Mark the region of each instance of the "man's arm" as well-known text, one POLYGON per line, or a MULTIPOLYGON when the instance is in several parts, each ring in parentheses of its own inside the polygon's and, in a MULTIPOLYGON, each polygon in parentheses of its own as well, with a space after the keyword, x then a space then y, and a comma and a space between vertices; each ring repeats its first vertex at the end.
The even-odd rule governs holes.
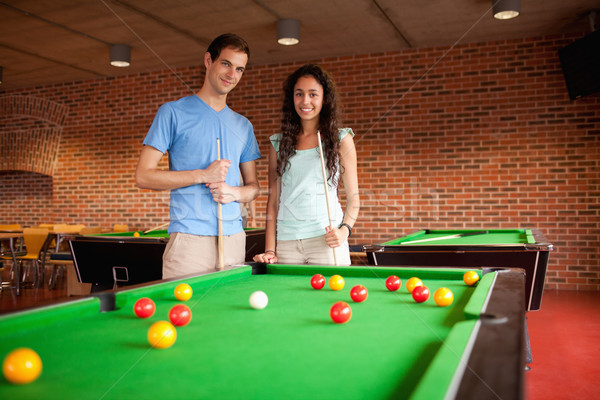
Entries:
POLYGON ((136 170, 135 176, 136 184, 139 188, 157 190, 167 190, 180 188, 202 183, 219 182, 223 182, 232 161, 226 160, 216 160, 211 163, 207 169, 203 169, 180 171, 159 170, 158 165, 163 156, 162 152, 151 146, 146 145, 142 149, 136 170))
POLYGON ((259 191, 259 185, 257 177, 255 160, 243 163, 240 164, 240 171, 244 185, 239 188, 240 192, 239 196, 237 201, 243 203, 249 203, 257 198, 259 191))
POLYGON ((234 201, 241 203, 247 203, 253 200, 258 196, 259 190, 259 186, 256 173, 255 161, 251 161, 240 164, 239 168, 244 184, 243 186, 233 187, 222 181, 221 182, 207 183, 214 200, 215 201, 222 204, 227 204, 234 201))

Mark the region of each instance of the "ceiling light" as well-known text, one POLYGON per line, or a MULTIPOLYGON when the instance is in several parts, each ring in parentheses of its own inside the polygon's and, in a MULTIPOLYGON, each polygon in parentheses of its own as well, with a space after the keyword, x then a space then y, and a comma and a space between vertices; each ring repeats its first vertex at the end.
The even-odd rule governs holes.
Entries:
POLYGON ((110 46, 110 65, 117 67, 128 67, 130 64, 130 46, 123 44, 115 44, 110 46))
POLYGON ((503 20, 517 17, 520 13, 520 0, 492 0, 493 14, 494 18, 503 20))
POLYGON ((284 45, 295 45, 299 43, 300 39, 300 21, 295 19, 280 19, 277 23, 277 31, 278 43, 284 45))

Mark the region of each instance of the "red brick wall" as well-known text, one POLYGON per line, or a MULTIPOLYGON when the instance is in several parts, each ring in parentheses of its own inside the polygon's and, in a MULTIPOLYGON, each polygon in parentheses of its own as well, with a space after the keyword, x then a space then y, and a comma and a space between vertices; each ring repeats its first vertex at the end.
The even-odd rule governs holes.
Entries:
MULTIPOLYGON (((429 49, 316 60, 331 72, 340 88, 344 125, 354 128, 358 153, 362 208, 351 244, 378 243, 423 228, 501 228, 528 227, 541 229, 556 249, 551 255, 546 287, 559 289, 600 290, 599 230, 600 164, 600 96, 574 101, 569 100, 556 51, 577 37, 547 37, 429 49)), ((67 106, 69 110, 65 119, 53 177, 23 172, 0 172, 0 223, 20 223, 25 226, 50 222, 81 223, 109 228, 115 223, 128 223, 131 229, 147 229, 168 221, 168 193, 136 189, 133 176, 141 144, 158 105, 196 91, 203 79, 199 66, 176 70, 181 80, 166 71, 21 90, 0 95, 21 95, 44 98, 67 106)), ((279 131, 281 83, 300 63, 249 67, 239 87, 230 96, 230 106, 251 119, 264 157, 257 163, 262 190, 256 206, 262 217, 267 196, 266 171, 269 135, 279 131)), ((20 128, 22 117, 2 116, 2 132, 20 128)))

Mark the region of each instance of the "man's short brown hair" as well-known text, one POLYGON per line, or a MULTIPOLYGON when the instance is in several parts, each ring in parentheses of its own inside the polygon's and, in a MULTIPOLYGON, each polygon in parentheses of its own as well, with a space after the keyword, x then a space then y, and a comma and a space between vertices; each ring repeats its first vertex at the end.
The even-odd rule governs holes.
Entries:
POLYGON ((233 48, 237 50, 246 54, 249 59, 250 55, 249 47, 246 41, 238 35, 230 33, 226 33, 214 39, 209 46, 207 50, 210 54, 211 58, 213 62, 218 59, 222 50, 226 48, 233 48))

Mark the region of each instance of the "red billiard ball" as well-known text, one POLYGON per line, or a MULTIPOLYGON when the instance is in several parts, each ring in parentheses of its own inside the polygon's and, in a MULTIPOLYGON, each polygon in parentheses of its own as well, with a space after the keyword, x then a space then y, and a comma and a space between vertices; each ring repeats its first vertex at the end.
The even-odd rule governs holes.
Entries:
POLYGON ((172 307, 169 312, 169 319, 173 325, 178 326, 184 326, 188 324, 192 319, 192 315, 191 311, 189 307, 183 304, 179 304, 172 307))
POLYGON ((413 299, 418 303, 420 303, 424 302, 428 299, 430 294, 429 289, 425 286, 418 286, 413 289, 412 294, 413 299))
POLYGON ((311 279, 311 286, 315 289, 319 290, 323 288, 325 285, 326 281, 324 276, 320 274, 315 274, 311 279))
POLYGON ((386 286, 389 291, 397 291, 401 286, 401 281, 399 277, 394 275, 390 276, 386 279, 386 286))
POLYGON ((350 295, 351 299, 355 302, 362 302, 367 299, 368 295, 368 292, 366 288, 362 285, 355 285, 351 290, 350 295))
POLYGON ((140 318, 148 318, 152 316, 155 312, 156 307, 152 299, 145 297, 137 300, 134 305, 134 313, 140 318))
POLYGON ((330 316, 332 320, 336 323, 341 324, 348 322, 351 318, 352 314, 352 311, 349 305, 346 302, 341 301, 334 303, 330 310, 330 316))

